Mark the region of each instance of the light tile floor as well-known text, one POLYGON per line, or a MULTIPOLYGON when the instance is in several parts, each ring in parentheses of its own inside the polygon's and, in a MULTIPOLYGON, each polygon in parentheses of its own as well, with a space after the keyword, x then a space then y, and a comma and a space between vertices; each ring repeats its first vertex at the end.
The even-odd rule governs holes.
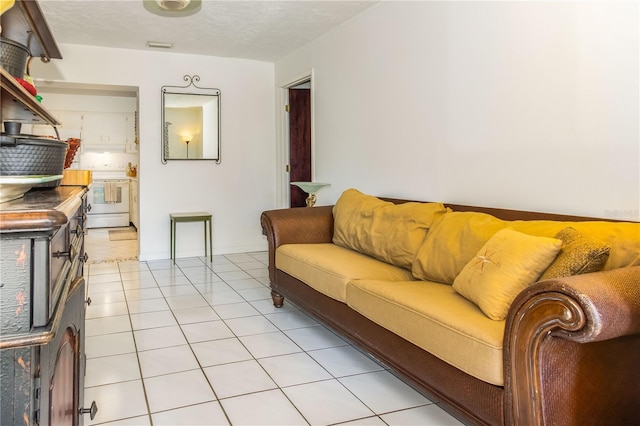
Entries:
POLYGON ((85 414, 85 425, 321 425, 338 424, 361 425, 456 425, 460 423, 366 355, 289 303, 279 310, 272 306, 268 286, 266 252, 214 256, 212 263, 205 258, 179 258, 175 265, 169 260, 142 262, 121 260, 135 257, 138 242, 109 241, 107 230, 91 230, 87 234, 86 245, 91 261, 86 270, 91 305, 87 307, 86 348, 85 407, 95 400, 100 408, 93 422, 85 414))

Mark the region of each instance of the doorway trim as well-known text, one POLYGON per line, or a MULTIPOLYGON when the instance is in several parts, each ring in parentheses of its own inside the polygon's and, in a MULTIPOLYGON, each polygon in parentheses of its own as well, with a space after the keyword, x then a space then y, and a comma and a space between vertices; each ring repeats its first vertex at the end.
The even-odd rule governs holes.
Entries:
POLYGON ((312 180, 315 180, 315 128, 314 105, 314 70, 311 68, 278 84, 277 88, 276 105, 276 158, 276 200, 279 208, 287 208, 289 205, 289 174, 286 170, 286 166, 289 158, 289 117, 285 109, 289 101, 288 96, 288 90, 293 87, 306 82, 310 82, 310 90, 311 102, 310 106, 311 122, 311 172, 312 180))

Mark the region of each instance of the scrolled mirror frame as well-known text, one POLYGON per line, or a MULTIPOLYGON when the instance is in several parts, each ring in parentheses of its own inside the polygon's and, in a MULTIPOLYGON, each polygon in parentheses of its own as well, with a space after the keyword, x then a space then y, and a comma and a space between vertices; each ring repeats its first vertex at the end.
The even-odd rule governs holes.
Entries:
POLYGON ((162 86, 161 91, 162 100, 161 105, 161 137, 162 141, 161 146, 161 163, 166 165, 168 160, 181 160, 168 158, 168 127, 165 117, 165 94, 182 94, 205 95, 218 96, 218 105, 217 112, 218 116, 217 135, 218 154, 216 159, 200 159, 205 160, 213 161, 217 164, 221 164, 221 90, 216 88, 211 88, 201 87, 196 84, 201 78, 197 75, 184 75, 183 80, 189 84, 182 86, 174 86, 166 85, 162 86))

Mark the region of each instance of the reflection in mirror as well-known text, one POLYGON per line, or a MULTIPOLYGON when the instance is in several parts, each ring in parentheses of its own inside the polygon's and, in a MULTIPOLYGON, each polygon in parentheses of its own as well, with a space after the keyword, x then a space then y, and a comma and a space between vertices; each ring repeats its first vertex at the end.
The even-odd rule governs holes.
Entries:
POLYGON ((192 77, 187 75, 182 78, 190 84, 186 86, 162 86, 162 163, 166 164, 166 160, 215 160, 219 165, 220 161, 220 103, 221 95, 220 90, 200 87, 195 84, 199 81, 199 76, 195 75, 192 77))

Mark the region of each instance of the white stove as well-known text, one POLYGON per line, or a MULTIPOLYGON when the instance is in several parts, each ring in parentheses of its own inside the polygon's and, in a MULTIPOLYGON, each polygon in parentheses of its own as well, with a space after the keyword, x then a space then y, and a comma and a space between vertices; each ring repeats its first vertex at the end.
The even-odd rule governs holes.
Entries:
POLYGON ((92 177, 93 181, 99 181, 120 180, 127 180, 128 178, 125 170, 111 170, 109 171, 92 171, 92 177))
POLYGON ((126 174, 124 167, 118 167, 111 164, 97 164, 90 167, 92 171, 92 183, 88 195, 89 208, 87 228, 113 227, 120 227, 129 226, 130 222, 129 213, 129 180, 126 174))
POLYGON ((101 162, 99 163, 94 163, 89 166, 89 168, 92 172, 93 180, 101 180, 99 181, 108 180, 127 179, 126 171, 126 167, 124 164, 120 164, 111 162, 101 162))

